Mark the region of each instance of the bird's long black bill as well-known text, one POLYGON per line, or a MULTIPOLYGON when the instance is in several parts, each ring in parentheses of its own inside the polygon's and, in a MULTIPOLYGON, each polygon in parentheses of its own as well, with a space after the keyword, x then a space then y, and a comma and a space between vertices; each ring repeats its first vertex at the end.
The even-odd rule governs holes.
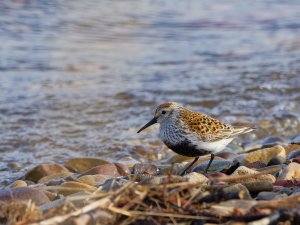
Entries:
POLYGON ((140 129, 137 133, 140 133, 141 131, 154 124, 157 123, 157 119, 155 117, 151 120, 140 129))

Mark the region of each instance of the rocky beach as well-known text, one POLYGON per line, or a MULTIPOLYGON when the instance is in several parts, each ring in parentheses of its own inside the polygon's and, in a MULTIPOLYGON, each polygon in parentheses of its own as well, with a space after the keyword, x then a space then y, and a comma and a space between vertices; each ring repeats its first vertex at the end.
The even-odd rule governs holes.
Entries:
POLYGON ((67 161, 63 164, 53 163, 43 163, 31 169, 22 176, 0 191, 0 220, 2 224, 39 224, 43 225, 66 224, 82 225, 101 224, 216 224, 224 223, 229 224, 249 224, 253 225, 272 224, 298 224, 300 220, 300 135, 293 137, 290 143, 284 143, 281 137, 269 137, 260 145, 237 153, 227 152, 218 153, 207 174, 202 174, 209 160, 209 156, 200 157, 195 166, 184 176, 178 175, 191 158, 174 155, 167 160, 165 165, 160 165, 149 163, 142 163, 131 157, 124 157, 114 162, 109 162, 104 159, 96 158, 74 158, 67 161))

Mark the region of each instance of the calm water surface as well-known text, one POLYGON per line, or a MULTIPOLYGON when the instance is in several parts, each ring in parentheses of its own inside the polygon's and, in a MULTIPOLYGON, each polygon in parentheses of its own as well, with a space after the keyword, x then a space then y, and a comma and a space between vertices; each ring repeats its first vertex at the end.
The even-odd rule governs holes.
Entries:
POLYGON ((169 100, 180 102, 195 110, 217 116, 227 122, 262 124, 261 129, 254 134, 238 139, 236 143, 246 145, 274 134, 288 138, 300 132, 300 4, 298 0, 292 1, 158 1, 154 0, 134 1, 82 1, 76 0, 54 1, 6 1, 0 3, 0 172, 0 180, 5 183, 23 173, 27 169, 41 162, 63 162, 71 157, 82 156, 102 157, 111 160, 129 155, 137 159, 154 160, 163 159, 169 154, 159 141, 156 128, 138 135, 135 131, 151 118, 155 105, 169 100), (13 167, 13 162, 21 166, 20 171, 13 167))

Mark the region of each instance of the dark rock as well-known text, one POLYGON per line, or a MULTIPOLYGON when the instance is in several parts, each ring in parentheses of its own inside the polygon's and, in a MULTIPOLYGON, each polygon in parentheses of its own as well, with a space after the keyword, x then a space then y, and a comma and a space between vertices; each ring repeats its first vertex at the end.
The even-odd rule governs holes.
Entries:
POLYGON ((197 201, 204 202, 218 202, 226 200, 235 199, 252 199, 248 190, 244 185, 240 184, 236 184, 228 187, 222 188, 215 190, 211 193, 209 195, 201 196, 197 199, 197 201))
POLYGON ((300 144, 300 134, 295 135, 293 138, 292 136, 291 143, 294 144, 300 144))
POLYGON ((0 201, 14 201, 12 200, 19 201, 27 201, 31 200, 33 202, 37 205, 41 205, 49 202, 50 201, 46 194, 44 193, 40 190, 32 188, 26 187, 21 187, 17 188, 4 190, 0 190, 0 201))
POLYGON ((249 168, 256 169, 263 168, 267 166, 262 160, 261 160, 254 162, 250 163, 246 163, 245 166, 249 168))
MULTIPOLYGON (((234 164, 232 160, 214 160, 211 164, 209 169, 208 172, 220 172, 224 170, 228 169, 234 164)), ((205 172, 205 170, 209 162, 207 161, 206 161, 197 166, 192 169, 192 172, 205 172)))
POLYGON ((271 136, 266 138, 262 141, 262 148, 266 148, 273 147, 273 146, 285 144, 286 142, 283 138, 275 136, 271 136))
POLYGON ((268 166, 276 165, 280 165, 284 163, 285 161, 285 159, 284 158, 280 156, 277 156, 273 158, 269 161, 268 166))
POLYGON ((295 150, 290 152, 287 157, 287 161, 288 160, 295 158, 300 157, 300 148, 299 146, 299 150, 295 150))
POLYGON ((272 191, 273 189, 273 184, 269 181, 258 180, 256 181, 246 182, 242 184, 246 186, 250 193, 256 193, 264 191, 272 191))

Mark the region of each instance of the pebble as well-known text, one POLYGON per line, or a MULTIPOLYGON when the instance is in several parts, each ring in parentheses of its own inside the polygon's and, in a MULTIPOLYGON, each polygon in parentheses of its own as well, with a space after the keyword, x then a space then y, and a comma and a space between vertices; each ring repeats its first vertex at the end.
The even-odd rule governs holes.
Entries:
POLYGON ((59 178, 63 178, 68 177, 74 174, 70 172, 61 172, 63 173, 58 173, 49 175, 42 178, 37 182, 40 183, 46 183, 52 180, 59 178))
POLYGON ((126 165, 130 168, 131 168, 136 164, 140 163, 141 162, 129 156, 125 156, 127 157, 123 157, 116 162, 124 164, 126 165))
POLYGON ((264 191, 271 191, 273 190, 273 186, 272 182, 264 180, 252 180, 242 183, 246 186, 250 193, 256 193, 264 191))
POLYGON ((109 179, 104 182, 105 183, 100 186, 102 186, 102 190, 107 191, 105 192, 114 191, 120 188, 126 183, 128 182, 128 180, 123 178, 112 178, 114 179, 109 179))
POLYGON ((264 139, 263 138, 262 144, 262 148, 268 148, 273 147, 277 145, 282 145, 286 143, 286 142, 283 138, 275 136, 272 136, 268 137, 264 139))
MULTIPOLYGON (((268 181, 272 183, 273 183, 277 180, 276 179, 273 175, 269 174, 265 174, 267 175, 262 175, 258 177, 253 178, 249 178, 243 179, 243 178, 239 181, 242 183, 248 182, 255 181, 259 180, 268 181)), ((235 170, 232 175, 239 175, 254 174, 258 173, 258 171, 248 168, 244 166, 241 166, 235 170)))
POLYGON ((111 177, 107 175, 97 174, 95 175, 86 175, 82 176, 78 179, 80 182, 94 186, 97 186, 103 183, 108 179, 111 178, 111 177))
POLYGON ((25 181, 21 180, 17 180, 11 184, 7 187, 12 188, 26 187, 27 185, 27 183, 25 181))
POLYGON ((287 157, 287 161, 288 160, 295 158, 300 157, 300 148, 299 146, 299 150, 295 150, 290 152, 287 157))
POLYGON ((269 200, 278 199, 286 197, 288 197, 288 195, 287 194, 283 194, 276 192, 269 192, 263 191, 261 192, 257 195, 256 200, 269 200))
POLYGON ((87 171, 80 176, 89 175, 94 175, 98 174, 107 175, 113 177, 118 177, 125 176, 131 174, 128 167, 124 164, 118 163, 110 163, 106 164, 102 164, 104 165, 97 166, 87 171))
POLYGON ((300 134, 295 135, 293 138, 292 136, 291 143, 296 144, 300 144, 300 134))
POLYGON ((300 177, 300 164, 294 162, 290 163, 285 169, 283 169, 279 175, 278 179, 281 180, 288 180, 299 179, 300 177))
POLYGON ((140 182, 141 184, 145 184, 156 185, 168 183, 177 183, 182 182, 184 181, 183 177, 179 176, 173 176, 163 175, 161 176, 155 176, 148 178, 145 179, 140 182))
POLYGON ((262 161, 266 164, 268 164, 272 158, 279 156, 285 159, 286 157, 285 149, 281 146, 280 145, 276 145, 276 146, 270 148, 266 148, 249 153, 243 160, 244 164, 251 163, 261 160, 262 161))
POLYGON ((75 172, 76 173, 82 173, 87 171, 97 166, 109 163, 110 162, 101 159, 93 158, 73 158, 66 162, 64 165, 66 167, 71 171, 75 172))
POLYGON ((25 174, 25 179, 37 182, 42 178, 47 176, 59 173, 68 172, 69 172, 65 167, 59 164, 53 163, 44 163, 35 167, 25 174))
MULTIPOLYGON (((228 169, 235 164, 232 160, 226 160, 222 159, 224 160, 213 160, 208 171, 209 172, 222 172, 220 171, 228 169)), ((207 161, 206 161, 197 166, 192 169, 192 172, 205 172, 205 170, 209 162, 207 161)))
POLYGON ((135 164, 133 168, 133 173, 136 174, 143 174, 156 175, 158 174, 158 170, 157 166, 154 165, 149 163, 144 163, 142 164, 138 163, 140 164, 135 164))
POLYGON ((58 194, 61 194, 65 196, 68 195, 76 193, 82 191, 95 191, 96 189, 97 188, 90 185, 79 182, 71 181, 67 182, 65 182, 58 187, 66 188, 64 189, 60 189, 58 190, 58 194))
POLYGON ((187 174, 183 176, 183 180, 190 183, 199 183, 203 182, 203 183, 208 181, 208 178, 205 176, 199 173, 193 172, 188 174, 187 174))
POLYGON ((0 201, 5 201, 3 202, 15 200, 16 201, 27 201, 31 200, 33 202, 38 206, 49 202, 50 201, 46 194, 44 193, 40 190, 28 187, 20 187, 11 189, 4 190, 0 190, 0 201))
POLYGON ((284 163, 286 161, 285 158, 284 158, 280 156, 276 156, 272 158, 267 165, 267 166, 280 165, 284 163))
POLYGON ((238 156, 240 156, 235 153, 230 152, 226 152, 222 151, 224 152, 220 152, 215 155, 224 159, 234 159, 238 157, 238 156))

